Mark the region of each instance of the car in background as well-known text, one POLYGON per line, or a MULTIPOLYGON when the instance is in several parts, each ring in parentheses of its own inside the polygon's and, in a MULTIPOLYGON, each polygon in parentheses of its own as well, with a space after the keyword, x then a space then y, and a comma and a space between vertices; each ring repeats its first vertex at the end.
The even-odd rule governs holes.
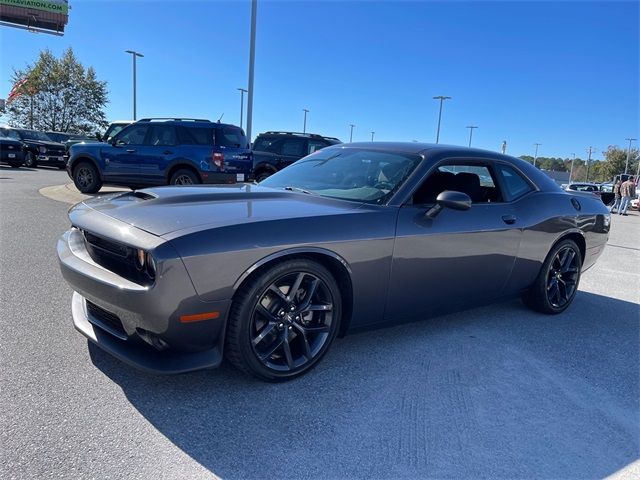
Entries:
POLYGON ((187 185, 203 183, 233 183, 246 181, 251 173, 251 153, 244 131, 237 126, 200 119, 166 118, 148 118, 136 122, 125 127, 109 139, 109 143, 81 143, 71 146, 67 170, 77 188, 84 193, 95 193, 105 184, 135 188, 158 185, 187 185))
POLYGON ((630 203, 630 208, 635 210, 639 210, 639 199, 637 198, 633 199, 632 199, 630 203))
POLYGON ((24 149, 21 141, 3 136, 0 136, 0 163, 8 164, 12 167, 17 168, 23 165, 24 161, 24 149))
POLYGON ((43 132, 33 130, 8 127, 0 127, 0 135, 16 140, 21 142, 25 153, 24 164, 27 167, 34 168, 40 165, 54 166, 62 169, 66 168, 65 150, 63 144, 53 141, 43 132))
POLYGON ((45 131, 44 133, 52 140, 59 143, 65 144, 71 140, 79 142, 80 141, 94 141, 95 139, 86 135, 69 133, 61 132, 45 131))
POLYGON ((332 137, 326 137, 318 134, 289 132, 270 131, 258 135, 253 144, 253 178, 259 182, 296 161, 325 147, 342 143, 339 139, 332 137))
POLYGON ((71 312, 75 328, 99 347, 121 360, 155 373, 176 373, 218 366, 224 356, 239 369, 269 381, 287 380, 306 373, 322 359, 337 335, 385 324, 390 325, 521 296, 528 307, 547 314, 559 314, 569 308, 577 293, 581 274, 595 263, 607 244, 611 215, 601 201, 562 191, 547 175, 525 161, 493 152, 434 144, 365 142, 328 147, 312 154, 258 183, 218 187, 153 188, 87 200, 69 210, 71 228, 58 240, 57 251, 63 276, 73 290, 71 312))

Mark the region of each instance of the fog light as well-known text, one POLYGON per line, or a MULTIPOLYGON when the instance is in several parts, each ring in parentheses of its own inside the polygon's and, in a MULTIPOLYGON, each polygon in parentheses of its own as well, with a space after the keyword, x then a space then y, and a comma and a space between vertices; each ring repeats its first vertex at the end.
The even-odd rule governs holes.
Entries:
POLYGON ((138 328, 136 330, 139 337, 147 343, 156 349, 160 351, 168 349, 169 347, 168 343, 161 338, 157 335, 144 329, 138 328))

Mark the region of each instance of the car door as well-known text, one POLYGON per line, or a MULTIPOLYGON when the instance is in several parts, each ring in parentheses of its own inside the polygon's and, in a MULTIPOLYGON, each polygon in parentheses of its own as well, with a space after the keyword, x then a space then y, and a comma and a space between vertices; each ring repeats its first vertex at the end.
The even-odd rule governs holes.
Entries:
POLYGON ((226 173, 235 174, 237 182, 243 182, 248 178, 252 170, 252 159, 245 134, 241 128, 230 125, 217 125, 215 131, 215 141, 216 149, 224 154, 224 169, 226 173))
POLYGON ((105 145, 102 149, 102 156, 105 164, 104 171, 104 176, 106 181, 122 183, 126 184, 139 182, 140 165, 140 158, 137 151, 144 146, 145 138, 148 132, 149 125, 145 123, 137 123, 131 125, 123 130, 113 138, 113 142, 105 145))
POLYGON ((138 157, 139 169, 139 179, 142 184, 151 185, 160 185, 166 183, 167 166, 177 157, 178 144, 175 125, 158 124, 154 124, 149 127, 149 132, 144 141, 144 145, 136 148, 136 156, 138 157))
POLYGON ((399 209, 388 299, 385 316, 389 319, 406 319, 465 308, 502 295, 515 261, 521 236, 517 218, 511 205, 504 200, 492 162, 487 160, 465 159, 447 159, 435 166, 413 193, 412 199, 399 209), (463 211, 444 208, 432 219, 424 214, 434 206, 437 194, 445 190, 462 191, 472 198, 471 208, 463 211))

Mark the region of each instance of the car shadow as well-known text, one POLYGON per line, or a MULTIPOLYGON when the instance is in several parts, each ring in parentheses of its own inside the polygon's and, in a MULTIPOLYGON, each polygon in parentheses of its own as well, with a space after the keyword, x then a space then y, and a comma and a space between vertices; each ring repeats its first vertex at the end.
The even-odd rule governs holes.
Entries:
POLYGON ((266 383, 247 377, 225 363, 220 369, 166 377, 146 374, 124 365, 90 343, 91 360, 97 367, 119 385, 132 405, 165 437, 213 473, 224 478, 400 478, 435 477, 474 478, 483 477, 590 478, 611 475, 639 458, 640 429, 638 400, 640 396, 638 304, 580 291, 570 310, 556 317, 533 313, 516 301, 339 338, 319 366, 301 379, 279 384, 266 383))

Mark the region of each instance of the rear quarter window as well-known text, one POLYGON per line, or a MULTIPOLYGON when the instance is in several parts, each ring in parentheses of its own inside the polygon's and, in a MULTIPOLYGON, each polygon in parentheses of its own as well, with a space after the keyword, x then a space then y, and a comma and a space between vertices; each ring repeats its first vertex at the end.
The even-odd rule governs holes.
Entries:
POLYGON ((497 168, 500 173, 507 196, 509 200, 514 200, 534 190, 530 183, 521 176, 516 170, 511 167, 506 165, 498 164, 497 168))
POLYGON ((202 145, 213 146, 215 141, 215 132, 213 128, 199 127, 178 127, 179 140, 181 144, 190 145, 202 145))

